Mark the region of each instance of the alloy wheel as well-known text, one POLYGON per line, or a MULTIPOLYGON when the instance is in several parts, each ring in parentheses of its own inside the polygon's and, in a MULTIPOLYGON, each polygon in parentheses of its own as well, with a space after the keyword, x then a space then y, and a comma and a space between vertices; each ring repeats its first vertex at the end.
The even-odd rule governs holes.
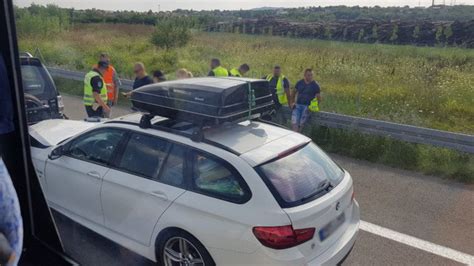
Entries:
POLYGON ((165 244, 163 255, 165 266, 204 266, 205 264, 201 254, 200 254, 198 250, 191 242, 184 238, 180 237, 171 237, 165 244))

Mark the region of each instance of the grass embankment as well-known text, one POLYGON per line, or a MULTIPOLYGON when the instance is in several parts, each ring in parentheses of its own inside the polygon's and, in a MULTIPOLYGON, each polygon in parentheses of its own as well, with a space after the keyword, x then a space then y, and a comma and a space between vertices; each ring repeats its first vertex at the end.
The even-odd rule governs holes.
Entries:
MULTIPOLYGON (((313 67, 316 72, 316 78, 322 86, 324 100, 322 110, 471 134, 474 134, 474 50, 451 48, 437 48, 367 44, 357 44, 260 36, 214 33, 195 33, 191 42, 183 48, 168 50, 155 48, 149 41, 153 28, 139 25, 77 25, 67 32, 60 33, 54 38, 28 37, 20 39, 20 49, 32 51, 39 46, 47 64, 86 71, 96 60, 99 53, 105 50, 111 54, 114 66, 123 77, 132 77, 132 64, 137 61, 145 62, 149 70, 161 69, 170 74, 168 78, 173 78, 175 69, 182 67, 189 68, 197 77, 207 74, 209 58, 219 57, 225 66, 230 68, 246 61, 252 67, 249 76, 260 77, 268 73, 274 64, 280 64, 293 85, 306 67, 313 67)), ((474 156, 453 151, 420 145, 409 144, 388 139, 319 128, 313 132, 315 141, 330 151, 408 169, 417 170, 466 181, 474 181, 474 156)), ((82 94, 81 84, 73 85, 62 80, 57 86, 63 91, 74 94, 82 94)))

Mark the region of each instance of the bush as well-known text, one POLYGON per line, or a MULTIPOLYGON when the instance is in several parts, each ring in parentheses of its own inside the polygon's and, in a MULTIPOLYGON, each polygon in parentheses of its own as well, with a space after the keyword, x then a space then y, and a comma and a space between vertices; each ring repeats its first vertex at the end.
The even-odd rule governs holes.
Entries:
POLYGON ((152 35, 151 39, 151 43, 160 48, 164 48, 166 49, 185 46, 191 38, 191 34, 187 25, 173 20, 164 20, 158 22, 152 35))
POLYGON ((54 5, 41 6, 32 4, 30 7, 23 9, 15 9, 17 31, 19 36, 52 36, 69 29, 70 23, 69 15, 66 10, 54 5))

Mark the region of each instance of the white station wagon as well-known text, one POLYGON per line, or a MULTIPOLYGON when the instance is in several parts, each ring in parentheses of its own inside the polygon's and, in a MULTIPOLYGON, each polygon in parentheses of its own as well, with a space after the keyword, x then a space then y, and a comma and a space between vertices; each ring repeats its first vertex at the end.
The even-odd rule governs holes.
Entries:
POLYGON ((355 242, 359 227, 359 208, 353 193, 353 183, 349 173, 342 169, 307 137, 274 125, 253 121, 234 123, 203 129, 203 141, 197 142, 189 138, 194 126, 190 123, 176 122, 168 118, 154 117, 149 128, 140 128, 141 113, 136 113, 113 120, 97 123, 63 120, 47 120, 32 126, 30 131, 34 164, 41 184, 51 208, 118 244, 162 265, 335 265, 342 261, 350 252, 355 242))

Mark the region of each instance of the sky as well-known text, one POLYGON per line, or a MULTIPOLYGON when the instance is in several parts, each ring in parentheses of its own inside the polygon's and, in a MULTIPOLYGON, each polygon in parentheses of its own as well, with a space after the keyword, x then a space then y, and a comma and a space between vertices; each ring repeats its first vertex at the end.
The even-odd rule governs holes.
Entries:
MULTIPOLYGON (((78 9, 85 9, 92 8, 108 10, 128 10, 145 11, 149 10, 158 11, 165 11, 177 9, 211 10, 216 9, 225 9, 229 10, 248 9, 260 7, 293 7, 316 6, 327 6, 342 5, 353 6, 357 5, 362 6, 403 6, 407 5, 412 7, 417 6, 427 6, 431 5, 432 0, 98 0, 14 0, 14 3, 19 6, 28 6, 32 3, 41 4, 47 4, 51 3, 63 7, 72 7, 78 9)), ((474 5, 474 0, 435 0, 436 4, 461 4, 474 5)))

